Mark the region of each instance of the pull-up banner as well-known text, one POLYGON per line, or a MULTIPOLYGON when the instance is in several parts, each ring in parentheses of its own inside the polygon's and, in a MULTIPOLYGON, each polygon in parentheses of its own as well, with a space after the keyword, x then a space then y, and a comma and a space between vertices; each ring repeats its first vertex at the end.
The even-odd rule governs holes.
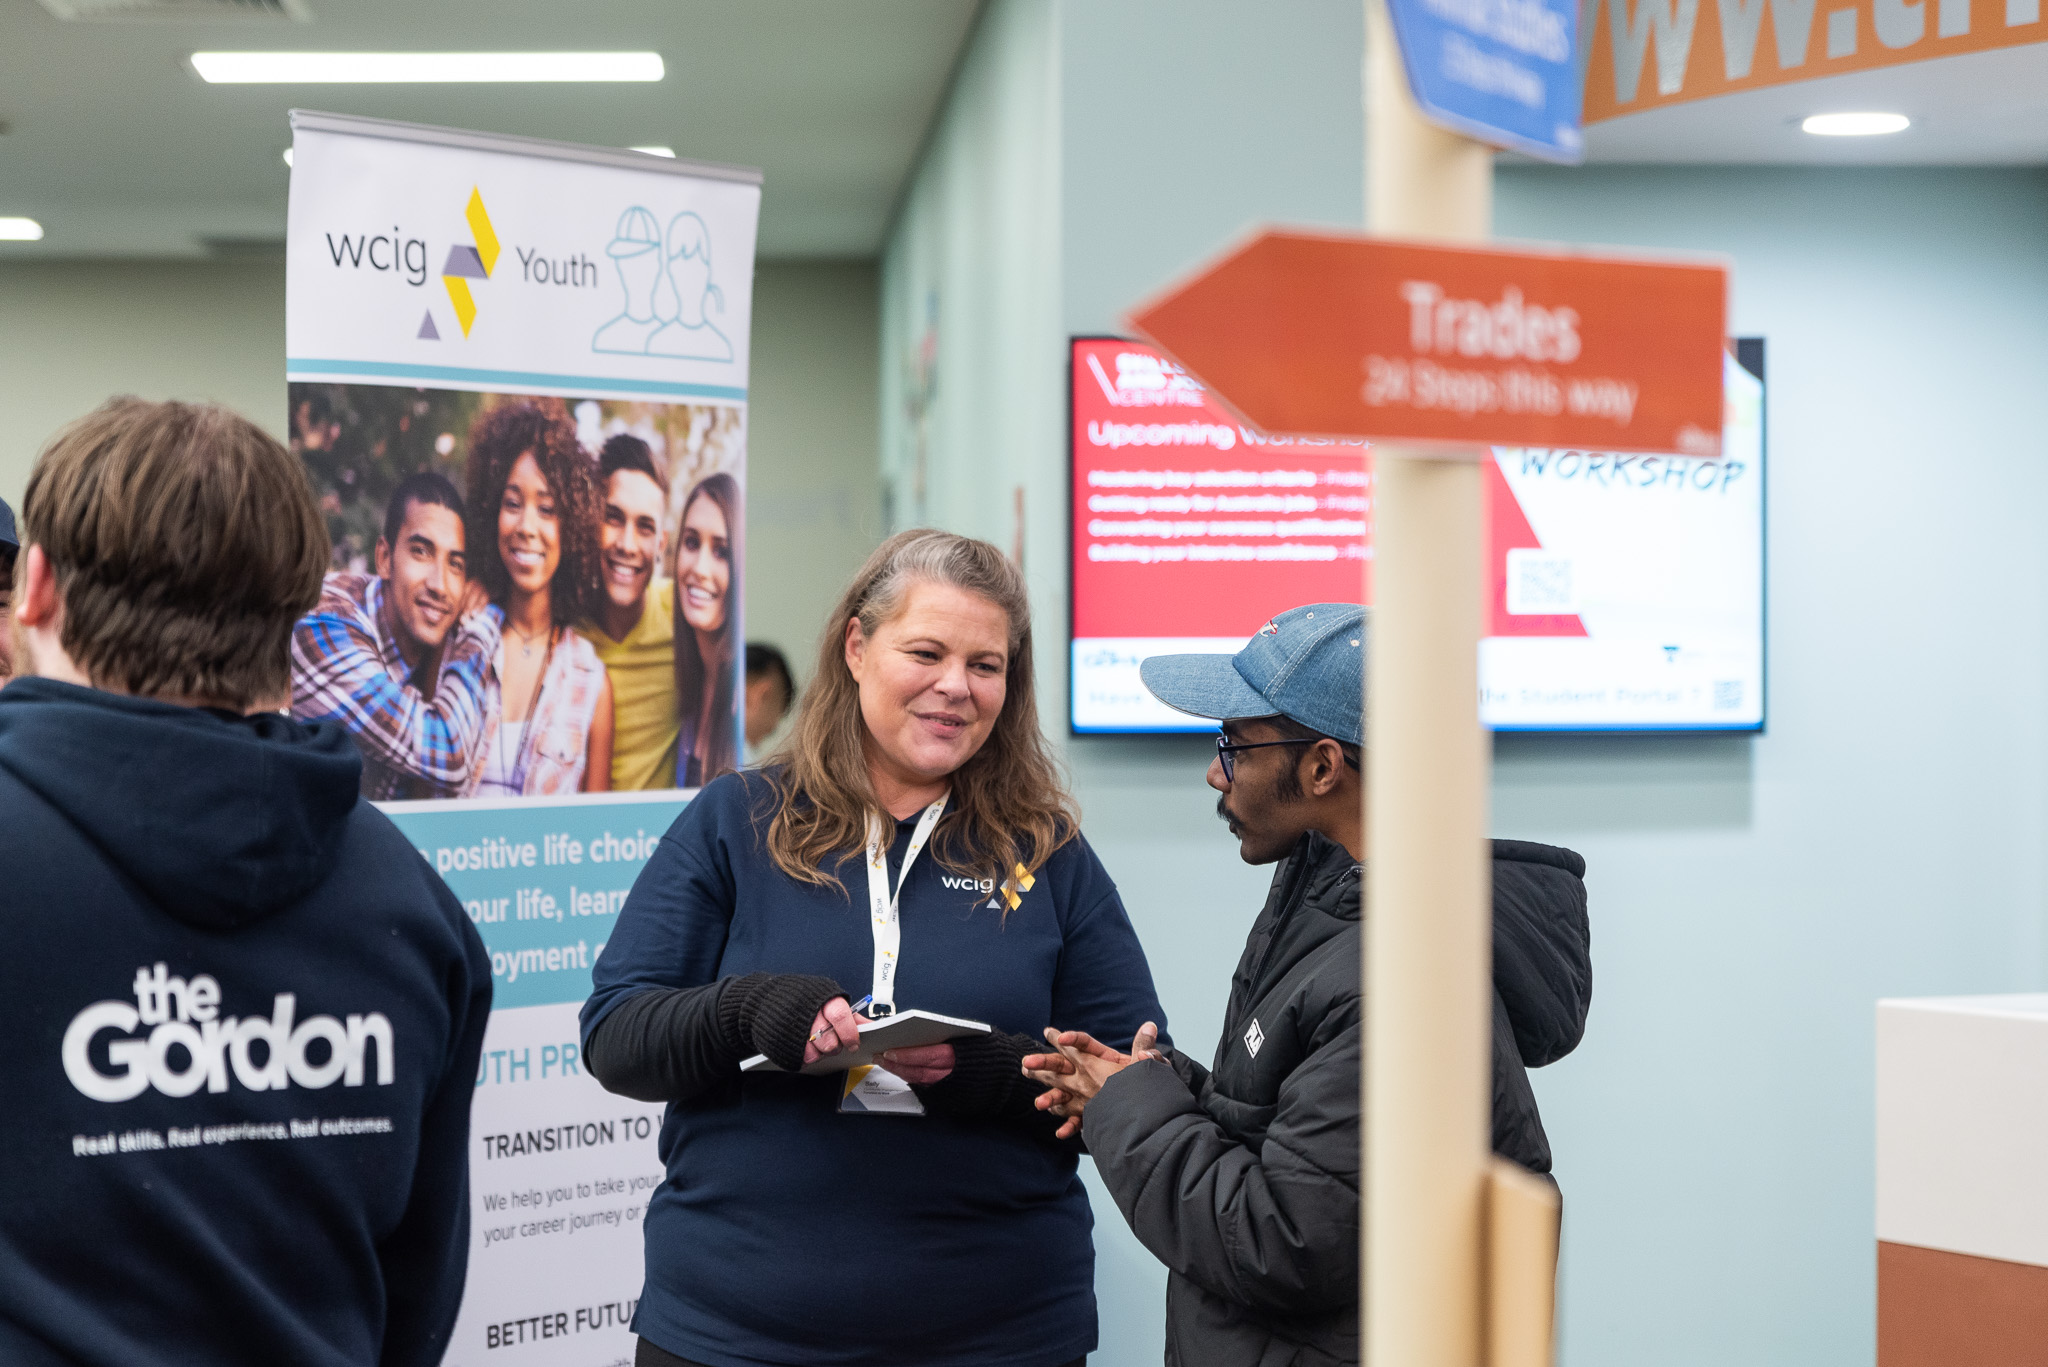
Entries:
POLYGON ((605 149, 296 111, 288 237, 287 326, 290 437, 327 519, 335 553, 319 605, 293 633, 292 712, 345 725, 365 757, 364 786, 454 891, 489 949, 496 996, 471 1116, 472 1241, 467 1294, 445 1361, 453 1366, 574 1367, 629 1360, 642 1271, 641 1215, 662 1172, 654 1147, 661 1109, 606 1094, 583 1068, 576 1018, 627 890, 692 789, 736 766, 743 687, 742 565, 749 326, 760 173, 605 149))

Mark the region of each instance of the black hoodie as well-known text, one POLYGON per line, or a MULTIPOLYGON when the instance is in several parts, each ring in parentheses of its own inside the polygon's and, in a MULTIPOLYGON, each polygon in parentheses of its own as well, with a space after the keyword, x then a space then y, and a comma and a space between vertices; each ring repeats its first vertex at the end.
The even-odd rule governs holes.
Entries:
MULTIPOLYGON (((1140 1063, 1113 1076, 1086 1109, 1083 1132, 1104 1183, 1139 1238, 1168 1268, 1167 1367, 1332 1367, 1359 1362, 1357 1301, 1359 1211, 1362 869, 1341 845, 1310 831, 1279 868, 1232 981, 1223 1034, 1210 1069, 1170 1049, 1166 1064, 1140 1063)), ((1590 950, 1582 860, 1569 849, 1497 840, 1493 843, 1494 1079, 1493 1143, 1496 1151, 1542 1173, 1550 1170, 1550 1152, 1524 1069, 1559 1059, 1578 1044, 1591 996, 1590 950)))
POLYGON ((435 1364, 443 1355, 460 1300, 468 1250, 467 1119, 490 1001, 489 960, 458 902, 391 823, 358 797, 360 758, 340 728, 267 714, 244 718, 29 678, 0 690, 0 1020, 5 1161, 0 1163, 0 1363, 39 1364, 435 1364))

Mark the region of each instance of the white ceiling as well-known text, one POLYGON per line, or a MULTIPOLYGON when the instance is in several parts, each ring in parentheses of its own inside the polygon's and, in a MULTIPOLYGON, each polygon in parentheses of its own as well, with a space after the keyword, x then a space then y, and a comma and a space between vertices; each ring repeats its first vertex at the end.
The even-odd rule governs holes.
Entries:
MULTIPOLYGON (((303 0, 313 21, 61 22, 35 0, 0 0, 0 215, 29 214, 46 226, 43 243, 0 243, 0 261, 89 257, 188 257, 281 240, 287 187, 285 110, 295 106, 610 145, 669 144, 682 155, 764 168, 763 257, 873 256, 889 215, 982 0, 442 0, 303 0), (650 85, 374 86, 205 86, 183 62, 195 48, 659 50, 667 63, 667 79, 650 85)), ((1587 129, 1588 160, 1598 163, 2048 164, 2048 43, 1747 92, 1617 119, 1587 129), (1916 121, 1906 133, 1878 139, 1825 139, 1798 131, 1804 114, 1847 109, 1898 110, 1916 121)))
POLYGON ((301 107, 608 145, 668 144, 683 156, 764 168, 763 257, 873 256, 887 220, 979 7, 978 0, 340 0, 305 0, 313 20, 61 22, 35 0, 0 0, 0 215, 31 215, 46 227, 42 243, 0 243, 0 261, 89 256, 206 256, 206 238, 258 245, 282 240, 287 187, 288 108, 301 107), (646 85, 206 86, 183 61, 191 50, 267 48, 334 50, 659 50, 667 78, 646 85))
POLYGON ((1589 162, 1862 165, 2023 165, 2048 163, 2048 42, 1772 87, 1635 114, 1589 127, 1585 132, 1589 162), (1803 133, 1797 125, 1806 115, 1834 111, 1881 111, 1908 114, 1914 125, 1901 134, 1859 138, 1819 137, 1803 133))

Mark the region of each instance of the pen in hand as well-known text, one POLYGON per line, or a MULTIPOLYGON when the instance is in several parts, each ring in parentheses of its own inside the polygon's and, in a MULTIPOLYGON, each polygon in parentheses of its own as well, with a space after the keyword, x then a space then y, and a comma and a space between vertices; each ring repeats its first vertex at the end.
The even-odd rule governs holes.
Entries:
MULTIPOLYGON (((871 993, 850 1004, 850 1009, 855 1016, 859 1017, 875 1000, 871 993)), ((833 1032, 829 1029, 815 1032, 809 1036, 806 1043, 814 1045, 823 1037, 833 1032)))

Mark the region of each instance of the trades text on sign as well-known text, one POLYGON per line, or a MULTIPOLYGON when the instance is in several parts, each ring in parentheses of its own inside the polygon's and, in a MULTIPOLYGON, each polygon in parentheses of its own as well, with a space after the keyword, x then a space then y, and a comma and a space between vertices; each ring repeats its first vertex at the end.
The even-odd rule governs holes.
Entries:
POLYGON ((1269 433, 1367 436, 1377 441, 1472 448, 1488 445, 1565 447, 1717 457, 1722 426, 1727 277, 1724 265, 1551 250, 1501 250, 1424 244, 1354 235, 1266 231, 1133 313, 1131 322, 1253 424, 1269 433))
POLYGON ((1389 0, 1389 11, 1414 99, 1427 117, 1458 132, 1548 160, 1576 164, 1584 157, 1580 123, 1582 89, 1576 55, 1578 5, 1572 0, 1389 0))
POLYGON ((297 111, 288 226, 286 327, 290 433, 327 521, 334 552, 319 603, 292 634, 292 713, 347 728, 364 758, 363 793, 389 815, 460 900, 489 952, 495 996, 471 1112, 471 1238, 467 1290, 444 1360, 451 1367, 589 1367, 630 1360, 643 1273, 642 1215, 663 1174, 656 1147, 662 1108, 607 1094, 583 1066, 578 1015, 629 888, 694 788, 737 766, 744 640, 742 584, 748 356, 759 173, 623 152, 297 111))

